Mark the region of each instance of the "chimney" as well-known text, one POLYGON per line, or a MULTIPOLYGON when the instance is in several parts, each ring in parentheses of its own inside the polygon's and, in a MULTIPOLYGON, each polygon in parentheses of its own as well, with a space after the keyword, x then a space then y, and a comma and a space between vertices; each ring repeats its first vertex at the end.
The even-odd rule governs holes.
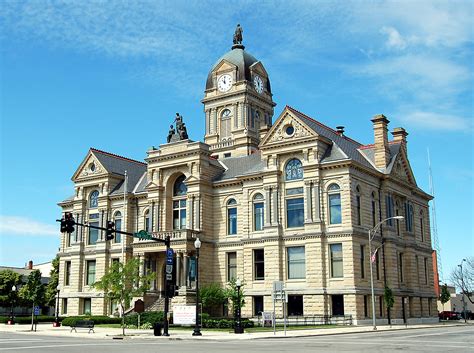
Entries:
POLYGON ((344 126, 336 126, 336 131, 339 136, 343 136, 344 134, 344 126))
POLYGON ((374 152, 375 166, 380 169, 385 169, 390 159, 390 155, 388 143, 388 127, 389 120, 382 114, 374 116, 374 117, 371 121, 373 122, 374 138, 374 152))
POLYGON ((28 269, 31 269, 29 270, 33 269, 33 262, 31 259, 28 263, 28 269))
POLYGON ((408 135, 408 134, 404 128, 398 127, 399 128, 394 128, 392 132, 391 133, 393 136, 393 141, 401 144, 401 147, 404 151, 406 155, 407 153, 407 142, 406 138, 408 135))

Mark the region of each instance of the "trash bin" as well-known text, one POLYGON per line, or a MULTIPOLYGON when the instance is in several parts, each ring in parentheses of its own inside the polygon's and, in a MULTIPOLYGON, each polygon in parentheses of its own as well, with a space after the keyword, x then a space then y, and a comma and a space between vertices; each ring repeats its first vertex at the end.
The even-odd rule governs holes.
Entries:
POLYGON ((160 323, 154 323, 153 328, 154 332, 154 336, 162 336, 162 324, 160 323))

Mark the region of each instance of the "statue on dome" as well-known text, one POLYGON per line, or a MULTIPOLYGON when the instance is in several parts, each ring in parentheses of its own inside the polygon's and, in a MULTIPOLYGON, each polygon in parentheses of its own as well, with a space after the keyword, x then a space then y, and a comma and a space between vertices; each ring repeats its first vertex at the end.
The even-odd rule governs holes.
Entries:
POLYGON ((174 125, 170 125, 170 128, 167 139, 167 143, 181 141, 179 140, 184 140, 188 139, 187 129, 184 122, 183 121, 183 117, 178 113, 176 113, 176 116, 173 122, 174 123, 175 123, 176 129, 175 129, 174 125))
POLYGON ((243 31, 241 26, 239 25, 241 24, 237 24, 237 27, 236 27, 233 39, 233 44, 242 44, 242 39, 243 41, 242 35, 243 31))

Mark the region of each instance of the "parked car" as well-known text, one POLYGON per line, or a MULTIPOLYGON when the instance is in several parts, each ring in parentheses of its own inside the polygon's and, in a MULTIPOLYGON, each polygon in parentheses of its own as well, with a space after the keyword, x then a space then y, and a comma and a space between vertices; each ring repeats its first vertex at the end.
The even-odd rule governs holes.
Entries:
POLYGON ((440 320, 458 320, 460 319, 460 315, 457 313, 453 311, 443 311, 438 314, 440 320))

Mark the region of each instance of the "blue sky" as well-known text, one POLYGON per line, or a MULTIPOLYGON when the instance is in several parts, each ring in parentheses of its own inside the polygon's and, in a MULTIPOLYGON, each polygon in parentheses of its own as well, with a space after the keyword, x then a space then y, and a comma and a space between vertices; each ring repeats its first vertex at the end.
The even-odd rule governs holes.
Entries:
POLYGON ((391 121, 390 128, 401 126, 407 130, 409 156, 419 187, 429 192, 427 152, 430 148, 435 189, 439 238, 445 279, 461 258, 474 255, 473 234, 473 38, 474 8, 471 1, 259 1, 221 2, 199 1, 140 2, 98 1, 3 1, 0 6, 1 76, 0 265, 22 266, 31 258, 37 263, 53 259, 59 245, 58 226, 54 220, 61 214, 57 202, 73 193, 71 177, 91 146, 142 161, 149 146, 165 143, 168 126, 176 112, 183 114, 191 139, 202 140, 204 134, 203 93, 208 71, 219 57, 230 49, 236 23, 243 25, 245 49, 261 60, 269 73, 276 104, 275 118, 287 104, 330 126, 344 125, 348 136, 367 144, 374 141, 370 117, 383 112, 391 121))

